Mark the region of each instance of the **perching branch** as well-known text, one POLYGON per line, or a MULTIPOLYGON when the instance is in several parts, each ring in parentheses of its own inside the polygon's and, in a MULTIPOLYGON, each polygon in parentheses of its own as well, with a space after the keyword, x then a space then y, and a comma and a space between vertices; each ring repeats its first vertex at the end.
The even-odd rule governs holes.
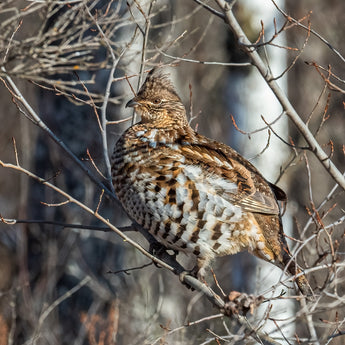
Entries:
MULTIPOLYGON (((246 329, 246 334, 263 344, 271 345, 275 345, 279 344, 267 335, 253 328, 245 316, 237 314, 232 314, 226 307, 226 302, 208 286, 186 272, 184 268, 176 261, 174 256, 169 254, 164 250, 159 250, 156 256, 148 252, 136 242, 123 233, 120 229, 116 227, 96 211, 93 210, 84 204, 53 184, 38 176, 26 169, 18 165, 14 165, 9 163, 5 163, 0 159, 0 166, 18 171, 24 174, 53 190, 65 198, 66 202, 64 203, 72 203, 78 206, 85 211, 98 219, 125 241, 151 260, 158 265, 180 276, 180 281, 190 287, 203 293, 208 300, 224 314, 230 316, 234 316, 239 324, 246 329)), ((5 223, 4 218, 1 217, 1 221, 5 223)), ((147 235, 150 235, 145 231, 143 232, 147 235)))

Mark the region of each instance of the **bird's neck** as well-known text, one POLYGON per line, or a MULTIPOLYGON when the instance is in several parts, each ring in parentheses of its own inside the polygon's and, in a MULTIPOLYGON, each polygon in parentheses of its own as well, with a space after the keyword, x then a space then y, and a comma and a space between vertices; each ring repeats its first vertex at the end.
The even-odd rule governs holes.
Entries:
POLYGON ((172 123, 167 124, 164 126, 158 126, 152 123, 144 123, 140 122, 129 129, 129 135, 149 144, 152 147, 156 147, 157 145, 168 144, 173 144, 180 143, 183 141, 188 141, 195 137, 195 131, 190 127, 188 123, 182 126, 172 123))

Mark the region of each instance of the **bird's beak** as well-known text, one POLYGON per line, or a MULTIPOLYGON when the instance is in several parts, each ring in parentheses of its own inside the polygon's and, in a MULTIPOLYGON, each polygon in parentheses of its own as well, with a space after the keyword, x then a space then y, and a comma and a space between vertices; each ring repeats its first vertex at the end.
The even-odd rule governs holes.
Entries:
POLYGON ((134 98, 129 101, 128 102, 125 107, 127 108, 128 107, 135 107, 140 105, 140 103, 138 103, 134 98))

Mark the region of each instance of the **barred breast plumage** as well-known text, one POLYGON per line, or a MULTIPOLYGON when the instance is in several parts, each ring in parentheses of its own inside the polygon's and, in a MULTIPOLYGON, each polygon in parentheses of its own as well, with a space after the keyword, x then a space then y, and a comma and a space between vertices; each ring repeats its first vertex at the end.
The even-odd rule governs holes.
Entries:
MULTIPOLYGON (((151 71, 136 97, 126 104, 134 108, 142 118, 141 122, 129 128, 121 137, 117 143, 112 157, 112 175, 114 187, 118 197, 129 216, 147 230, 160 242, 169 248, 194 254, 197 258, 196 270, 201 277, 210 260, 216 256, 233 254, 246 249, 261 258, 283 268, 289 263, 288 270, 293 274, 299 271, 291 258, 283 233, 277 199, 285 199, 285 194, 279 188, 267 182, 254 166, 229 147, 198 134, 188 125, 184 106, 167 76, 151 71)), ((304 294, 311 294, 307 279, 302 275, 295 280, 304 294)))

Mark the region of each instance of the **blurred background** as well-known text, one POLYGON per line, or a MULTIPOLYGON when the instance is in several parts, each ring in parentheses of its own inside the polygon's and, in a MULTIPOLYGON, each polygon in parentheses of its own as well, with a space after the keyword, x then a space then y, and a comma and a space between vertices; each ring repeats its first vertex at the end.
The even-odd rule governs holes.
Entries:
MULTIPOLYGON (((257 166, 265 177, 286 191, 288 200, 283 219, 290 247, 302 267, 308 269, 310 283, 320 297, 308 310, 291 297, 265 304, 248 317, 255 328, 259 326, 283 344, 306 343, 343 344, 345 328, 344 300, 344 193, 309 150, 300 132, 289 120, 273 93, 239 46, 234 35, 224 21, 205 9, 196 1, 102 1, 6 1, 0 3, 0 161, 16 164, 16 151, 20 165, 60 188, 102 215, 118 227, 130 226, 130 221, 113 198, 104 196, 99 206, 102 184, 110 189, 107 171, 107 154, 111 155, 114 144, 124 130, 130 126, 132 113, 123 107, 144 80, 146 72, 156 65, 164 65, 185 105, 192 125, 198 132, 231 146, 257 166), (51 137, 13 94, 14 83, 39 118, 76 156, 72 159, 51 137), (91 179, 76 163, 78 158, 99 183, 91 179)), ((189 290, 171 273, 150 264, 149 260, 112 232, 99 231, 104 225, 92 215, 69 203, 55 192, 23 174, 0 166, 0 344, 236 344, 252 343, 235 321, 221 316, 199 292, 189 290), (117 272, 128 268, 137 268, 126 272, 117 272)), ((258 51, 289 98, 293 106, 340 171, 344 173, 344 103, 345 53, 343 49, 345 3, 340 0, 325 2, 320 0, 293 2, 264 0, 256 4, 249 0, 238 2, 234 7, 234 14, 251 42, 256 43, 258 51)), ((280 270, 244 252, 234 256, 217 259, 212 265, 220 285, 226 293, 233 290, 272 297, 284 290, 294 297, 295 289, 280 285, 272 292, 270 288, 284 278, 280 270)), ((140 234, 131 231, 128 235, 147 249, 147 244, 140 234)), ((189 268, 194 265, 180 254, 177 258, 189 268)), ((208 5, 219 11, 217 4, 209 1, 208 5)))

